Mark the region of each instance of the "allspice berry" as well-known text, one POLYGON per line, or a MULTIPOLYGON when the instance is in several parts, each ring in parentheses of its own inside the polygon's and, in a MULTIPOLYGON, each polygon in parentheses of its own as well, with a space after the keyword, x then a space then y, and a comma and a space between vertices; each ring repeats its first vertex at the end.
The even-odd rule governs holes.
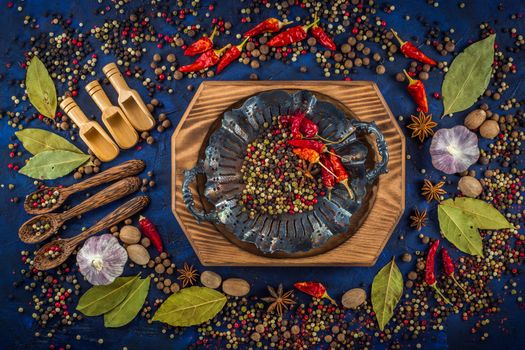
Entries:
POLYGON ((492 139, 496 137, 499 134, 500 130, 499 123, 493 120, 487 120, 485 121, 484 121, 479 130, 480 134, 483 138, 492 139))
POLYGON ((461 192, 464 195, 468 197, 474 198, 478 197, 481 193, 483 189, 482 185, 481 184, 475 177, 469 176, 464 176, 459 180, 458 184, 458 188, 461 192))
POLYGON ((468 129, 473 130, 478 128, 485 122, 487 115, 485 110, 481 109, 477 109, 472 111, 465 117, 464 124, 468 129))

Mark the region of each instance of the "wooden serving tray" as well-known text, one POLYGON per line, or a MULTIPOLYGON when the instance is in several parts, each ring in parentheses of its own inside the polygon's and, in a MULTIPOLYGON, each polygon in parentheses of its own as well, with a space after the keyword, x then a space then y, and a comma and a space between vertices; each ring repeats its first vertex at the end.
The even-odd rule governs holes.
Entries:
MULTIPOLYGON (((405 142, 403 134, 375 83, 371 82, 320 81, 208 81, 200 85, 172 136, 172 211, 199 258, 202 265, 207 266, 373 266, 403 213, 405 205, 405 142), (199 151, 206 140, 210 129, 224 113, 239 101, 261 92, 275 89, 298 90, 308 90, 323 94, 338 101, 352 112, 358 120, 369 122, 374 121, 383 133, 387 142, 390 159, 388 165, 388 173, 381 175, 376 186, 376 197, 367 217, 357 231, 347 240, 333 249, 317 255, 298 258, 272 258, 251 253, 230 242, 212 223, 206 222, 198 223, 185 206, 182 196, 183 171, 194 167, 197 163, 200 155, 199 151)), ((197 194, 196 184, 192 184, 192 191, 197 194)), ((195 200, 197 206, 202 206, 199 200, 195 200)))

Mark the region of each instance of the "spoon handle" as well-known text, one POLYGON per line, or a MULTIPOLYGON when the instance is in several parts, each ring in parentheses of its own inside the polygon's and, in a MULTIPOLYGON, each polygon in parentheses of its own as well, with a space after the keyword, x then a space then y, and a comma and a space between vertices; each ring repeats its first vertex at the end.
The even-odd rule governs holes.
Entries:
POLYGON ((72 185, 64 189, 63 192, 67 192, 67 196, 68 195, 94 187, 99 185, 105 183, 120 179, 137 174, 144 170, 146 164, 141 160, 130 160, 121 164, 106 170, 85 180, 72 185))
POLYGON ((76 206, 60 214, 58 213, 60 221, 64 222, 74 217, 107 204, 124 197, 138 190, 141 184, 139 177, 128 177, 117 182, 103 189, 76 206))
POLYGON ((74 247, 87 238, 96 233, 115 225, 124 220, 138 213, 148 205, 150 201, 148 196, 140 196, 129 200, 85 231, 75 237, 68 239, 68 244, 70 247, 74 247))

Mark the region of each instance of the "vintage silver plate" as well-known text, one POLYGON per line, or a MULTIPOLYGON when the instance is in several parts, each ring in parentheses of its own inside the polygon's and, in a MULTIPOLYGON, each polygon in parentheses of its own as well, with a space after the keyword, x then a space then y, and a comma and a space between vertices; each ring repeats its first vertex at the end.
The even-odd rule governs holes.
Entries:
POLYGON ((272 90, 247 98, 241 106, 224 113, 220 127, 211 134, 204 152, 203 158, 195 168, 185 171, 182 191, 185 204, 198 221, 211 221, 232 241, 240 246, 256 253, 278 257, 301 256, 313 255, 330 249, 346 240, 360 225, 370 206, 372 185, 380 174, 386 172, 388 160, 387 146, 383 136, 374 123, 358 122, 350 112, 345 113, 331 102, 317 97, 315 93, 308 91, 289 92, 281 90, 272 90), (355 198, 351 201, 343 186, 338 184, 333 191, 331 201, 326 197, 320 198, 313 211, 293 215, 287 214, 276 216, 260 215, 250 220, 238 202, 244 186, 240 172, 247 144, 254 140, 263 129, 262 125, 273 117, 292 113, 300 109, 318 125, 320 135, 326 139, 336 140, 353 131, 352 135, 340 143, 333 146, 337 153, 342 156, 343 163, 350 175, 355 198), (212 209, 207 213, 197 209, 189 186, 198 174, 206 175, 202 193, 212 209), (380 160, 369 169, 371 159, 375 159, 374 148, 359 135, 374 134, 380 160))

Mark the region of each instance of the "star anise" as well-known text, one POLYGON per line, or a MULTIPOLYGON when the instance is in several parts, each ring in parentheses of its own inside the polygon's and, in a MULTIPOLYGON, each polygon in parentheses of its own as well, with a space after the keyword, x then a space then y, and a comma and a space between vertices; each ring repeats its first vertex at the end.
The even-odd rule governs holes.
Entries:
POLYGON ((267 286, 270 296, 261 299, 269 304, 267 311, 269 313, 276 311, 279 316, 282 316, 283 312, 288 309, 288 306, 295 304, 295 300, 293 298, 293 290, 284 293, 282 284, 279 285, 276 291, 272 286, 267 286))
POLYGON ((442 188, 446 182, 442 181, 438 182, 439 183, 434 184, 430 181, 426 179, 425 178, 424 183, 424 184, 421 189, 423 195, 427 201, 427 202, 431 202, 433 200, 440 201, 441 199, 441 195, 448 193, 442 188))
POLYGON ((410 217, 411 223, 410 227, 414 227, 419 231, 424 227, 426 226, 427 216, 427 211, 425 208, 424 210, 420 212, 418 208, 415 208, 413 213, 410 217))
POLYGON ((177 270, 180 275, 176 278, 182 282, 182 284, 183 288, 187 286, 188 285, 193 285, 196 281, 198 274, 197 270, 191 265, 186 264, 188 263, 184 263, 184 267, 181 269, 177 269, 177 270))
POLYGON ((419 138, 420 142, 422 142, 428 137, 434 135, 433 128, 437 126, 437 123, 432 120, 432 114, 425 115, 425 113, 420 111, 417 117, 413 115, 411 117, 412 122, 406 126, 413 131, 411 137, 415 138, 415 137, 419 138))

